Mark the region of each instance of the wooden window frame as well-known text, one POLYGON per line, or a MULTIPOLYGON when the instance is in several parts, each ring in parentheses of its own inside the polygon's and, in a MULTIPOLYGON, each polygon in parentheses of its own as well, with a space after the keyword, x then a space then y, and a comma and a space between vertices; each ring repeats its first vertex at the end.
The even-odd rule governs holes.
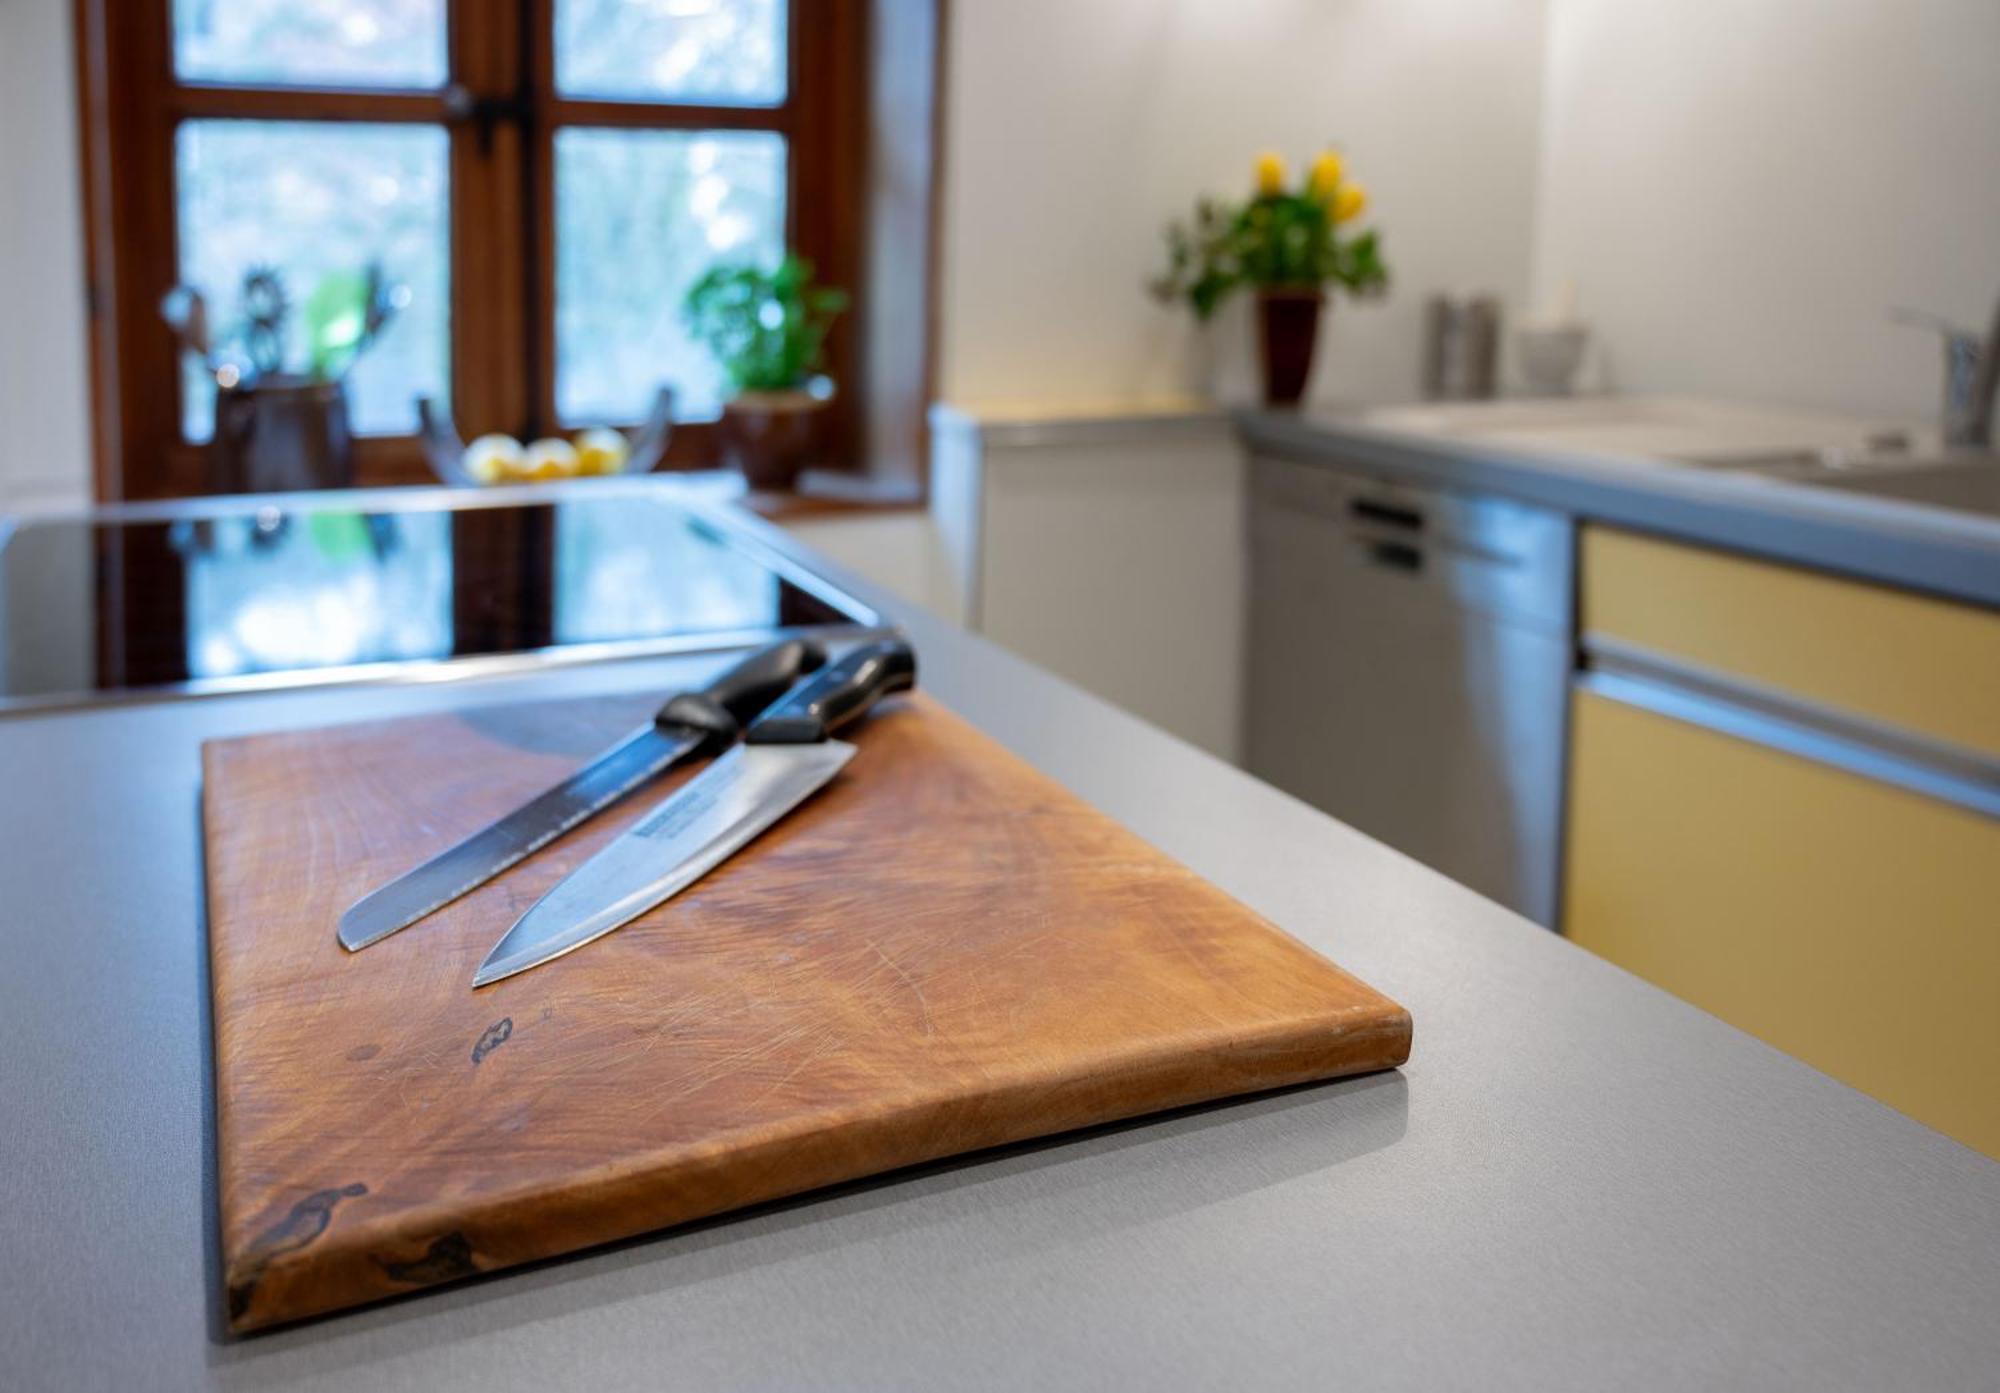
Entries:
MULTIPOLYGON (((178 275, 173 150, 179 121, 207 117, 440 124, 449 134, 452 413, 466 437, 496 429, 525 439, 556 428, 553 137, 563 125, 669 129, 772 129, 788 141, 787 239, 831 282, 855 289, 857 310, 838 323, 828 342, 829 366, 840 385, 828 429, 831 463, 921 491, 923 423, 885 417, 874 396, 921 415, 932 381, 937 122, 943 0, 789 0, 789 94, 780 106, 675 105, 562 97, 554 88, 551 0, 448 0, 450 86, 442 90, 359 90, 182 83, 172 73, 171 0, 76 0, 97 498, 101 501, 201 493, 204 447, 181 440, 178 349, 157 308, 178 275), (891 139, 922 144, 922 219, 914 220, 869 179, 887 117, 897 121, 891 139), (871 30, 905 63, 922 47, 929 112, 916 110, 909 74, 872 71, 871 30), (886 287, 902 322, 891 327, 872 314, 869 278, 896 267, 911 286, 886 287), (887 223, 896 246, 869 245, 870 222, 887 223)), ((414 435, 356 440, 358 484, 434 483, 414 435)), ((717 458, 714 427, 691 421, 678 426, 665 468, 710 468, 717 458)), ((890 155, 908 169, 908 147, 890 155)))

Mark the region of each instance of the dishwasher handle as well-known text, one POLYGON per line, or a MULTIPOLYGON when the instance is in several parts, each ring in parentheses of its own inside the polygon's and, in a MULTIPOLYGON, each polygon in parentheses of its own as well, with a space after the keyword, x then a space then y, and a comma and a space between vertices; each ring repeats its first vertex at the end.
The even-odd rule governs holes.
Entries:
POLYGON ((1362 537, 1368 562, 1378 568, 1416 574, 1424 570, 1425 554, 1423 548, 1406 541, 1377 537, 1362 537))
POLYGON ((1361 547, 1367 563, 1377 568, 1418 575, 1425 570, 1427 549, 1424 536, 1427 520, 1423 509, 1405 500, 1360 494, 1347 498, 1346 507, 1349 537, 1361 547))
POLYGON ((1347 511, 1351 521, 1415 533, 1423 532, 1426 525, 1426 515, 1419 509, 1404 502, 1361 496, 1348 500, 1347 511))
POLYGON ((1383 478, 1333 463, 1301 462, 1253 455, 1250 481, 1253 516, 1316 538, 1312 545, 1336 550, 1343 569, 1360 581, 1388 590, 1425 590, 1457 608, 1568 635, 1572 623, 1574 522, 1568 515, 1516 499, 1383 478))

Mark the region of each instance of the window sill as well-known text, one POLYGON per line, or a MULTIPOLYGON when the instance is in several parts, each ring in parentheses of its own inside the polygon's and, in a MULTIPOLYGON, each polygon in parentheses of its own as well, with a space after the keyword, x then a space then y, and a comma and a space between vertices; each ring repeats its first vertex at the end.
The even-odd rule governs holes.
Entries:
POLYGON ((916 484, 900 481, 888 482, 833 471, 809 470, 802 475, 796 488, 789 491, 745 491, 732 501, 767 521, 780 522, 919 510, 925 506, 925 498, 916 484))

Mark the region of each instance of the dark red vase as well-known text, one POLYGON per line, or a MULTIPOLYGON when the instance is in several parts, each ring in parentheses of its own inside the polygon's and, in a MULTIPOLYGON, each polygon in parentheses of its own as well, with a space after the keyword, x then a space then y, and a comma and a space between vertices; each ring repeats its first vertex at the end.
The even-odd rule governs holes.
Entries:
POLYGON ((1259 290, 1260 345, 1266 404, 1276 406, 1295 406, 1303 396, 1310 374, 1325 296, 1316 289, 1268 289, 1259 290))

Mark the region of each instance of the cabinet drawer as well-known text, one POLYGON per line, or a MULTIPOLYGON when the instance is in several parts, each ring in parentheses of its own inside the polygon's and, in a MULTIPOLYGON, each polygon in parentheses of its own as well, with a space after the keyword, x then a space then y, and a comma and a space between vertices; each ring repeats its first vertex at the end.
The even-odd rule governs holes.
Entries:
POLYGON ((1993 1156, 2000 1152, 2000 922, 2000 820, 1580 689, 1574 696, 1564 926, 1573 941, 1841 1080, 1993 1156))
POLYGON ((1584 529, 1581 556, 1581 620, 1586 642, 1628 646, 1750 682, 1829 708, 1988 755, 2000 756, 2000 612, 1591 525, 1584 529))

